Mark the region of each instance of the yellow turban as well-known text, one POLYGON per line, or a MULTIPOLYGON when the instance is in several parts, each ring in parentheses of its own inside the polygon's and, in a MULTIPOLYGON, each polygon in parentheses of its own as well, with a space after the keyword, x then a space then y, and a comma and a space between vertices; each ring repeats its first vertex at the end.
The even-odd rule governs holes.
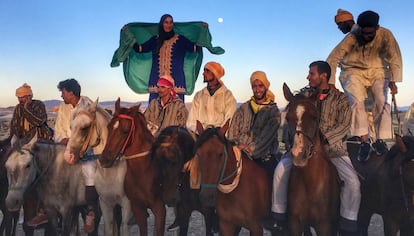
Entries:
POLYGON ((271 100, 271 101, 275 101, 275 95, 269 90, 270 82, 269 82, 265 73, 266 72, 260 71, 257 71, 253 72, 250 78, 250 84, 251 82, 251 86, 255 80, 257 80, 261 81, 264 85, 266 89, 267 98, 271 100))
POLYGON ((217 80, 221 81, 222 76, 225 74, 224 68, 218 63, 213 61, 207 63, 204 68, 205 68, 212 72, 217 80))
POLYGON ((350 20, 353 20, 353 15, 349 12, 345 10, 341 9, 339 9, 337 10, 337 14, 334 18, 336 24, 350 20))
POLYGON ((23 97, 29 95, 33 95, 31 88, 27 83, 24 83, 22 86, 16 89, 16 96, 19 97, 23 97))

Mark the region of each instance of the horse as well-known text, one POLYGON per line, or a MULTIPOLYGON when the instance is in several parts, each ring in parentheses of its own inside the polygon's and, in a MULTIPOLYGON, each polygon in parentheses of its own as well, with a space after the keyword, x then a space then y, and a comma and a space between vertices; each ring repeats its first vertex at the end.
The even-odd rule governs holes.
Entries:
POLYGON ((164 235, 165 225, 166 209, 162 197, 162 190, 156 162, 151 159, 151 148, 154 142, 154 138, 148 128, 144 115, 140 111, 140 104, 130 108, 120 107, 120 99, 118 98, 115 104, 115 112, 108 126, 108 136, 106 145, 101 155, 98 159, 103 168, 107 168, 111 166, 116 162, 120 160, 125 159, 127 163, 127 171, 125 176, 124 185, 125 193, 130 200, 133 213, 136 221, 139 226, 140 235, 147 235, 148 230, 147 225, 148 207, 153 212, 155 223, 155 235, 164 235))
POLYGON ((8 190, 8 185, 7 172, 5 167, 5 163, 7 159, 8 153, 11 148, 11 135, 5 139, 0 141, 0 199, 0 209, 3 214, 3 218, 1 222, 0 229, 0 235, 12 235, 12 236, 16 235, 16 228, 18 223, 19 217, 19 211, 11 212, 7 209, 5 202, 8 190))
POLYGON ((158 164, 161 181, 163 200, 167 205, 176 207, 178 223, 180 227, 180 235, 187 236, 189 221, 192 211, 196 210, 200 212, 204 215, 206 235, 212 236, 214 233, 214 224, 217 220, 214 207, 205 207, 200 201, 199 197, 200 189, 195 189, 190 186, 190 171, 192 171, 191 175, 195 175, 196 170, 188 167, 190 163, 194 166, 198 163, 190 162, 194 156, 193 152, 196 134, 189 131, 185 128, 178 126, 169 126, 162 130, 156 139, 152 147, 152 157, 158 164))
POLYGON ((400 236, 407 235, 414 235, 414 163, 413 159, 414 155, 414 136, 408 136, 401 137, 396 134, 395 144, 391 147, 390 151, 380 156, 373 153, 370 154, 370 158, 365 162, 361 162, 357 160, 357 155, 359 148, 359 144, 355 142, 348 142, 348 150, 355 169, 360 173, 361 191, 361 200, 360 209, 358 215, 358 226, 362 235, 368 235, 368 231, 370 220, 373 214, 376 213, 382 216, 384 235, 389 236, 396 236, 400 230, 400 236))
POLYGON ((301 94, 293 95, 288 86, 284 83, 283 88, 284 96, 289 103, 286 108, 286 117, 287 125, 294 135, 293 140, 293 147, 291 153, 293 164, 290 174, 288 186, 288 222, 290 235, 301 235, 308 227, 313 227, 318 235, 332 235, 336 233, 339 219, 340 187, 339 177, 335 167, 330 161, 322 146, 322 136, 319 128, 318 111, 315 104, 315 96, 307 98, 301 94))
POLYGON ((251 235, 263 235, 263 229, 261 225, 264 220, 270 216, 271 191, 269 179, 266 171, 252 160, 243 152, 236 148, 235 144, 225 138, 225 134, 229 126, 228 120, 223 127, 209 128, 204 130, 200 122, 197 122, 197 131, 199 134, 195 146, 195 157, 199 163, 201 175, 201 187, 200 198, 202 203, 211 206, 215 206, 219 219, 220 234, 226 236, 235 235, 240 228, 243 227, 249 230, 251 235))
MULTIPOLYGON (((126 161, 121 161, 109 168, 103 168, 97 160, 97 169, 95 179, 95 186, 98 193, 100 206, 104 220, 104 235, 129 235, 129 230, 128 221, 132 216, 131 204, 125 193, 123 185, 125 176, 127 169, 126 161), (118 205, 121 209, 121 216, 119 216, 119 212, 118 205)), ((98 99, 94 103, 81 107, 79 107, 74 110, 71 122, 71 136, 67 145, 66 153, 73 156, 77 161, 82 157, 87 158, 91 157, 95 158, 101 154, 107 142, 108 130, 108 125, 111 118, 108 112, 98 105, 98 99), (93 156, 83 155, 89 148, 93 148, 93 156)))
MULTIPOLYGON (((84 185, 82 175, 82 171, 79 165, 68 165, 64 160, 65 146, 48 142, 37 141, 37 135, 28 143, 14 146, 6 162, 9 184, 10 185, 6 201, 7 208, 12 211, 19 210, 23 202, 25 192, 35 188, 40 199, 42 199, 44 210, 46 211, 49 221, 46 231, 53 235, 57 235, 60 222, 62 226, 60 230, 63 235, 69 235, 77 224, 77 217, 74 217, 77 207, 86 204, 84 196, 84 185), (62 221, 58 221, 60 215, 62 221)), ((97 235, 97 229, 96 231, 89 235, 97 235)), ((99 220, 95 223, 99 224, 99 220)))

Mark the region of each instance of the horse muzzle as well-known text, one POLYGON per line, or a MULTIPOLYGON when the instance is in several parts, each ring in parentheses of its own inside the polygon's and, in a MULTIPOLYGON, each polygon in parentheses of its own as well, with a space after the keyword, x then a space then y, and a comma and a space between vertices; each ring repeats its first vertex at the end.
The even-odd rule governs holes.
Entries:
POLYGON ((18 194, 14 192, 9 192, 5 200, 6 208, 7 206, 8 211, 13 212, 19 211, 23 203, 23 195, 18 194))
POLYGON ((200 192, 200 193, 199 197, 202 204, 208 207, 214 207, 216 202, 217 189, 215 188, 202 188, 200 192))

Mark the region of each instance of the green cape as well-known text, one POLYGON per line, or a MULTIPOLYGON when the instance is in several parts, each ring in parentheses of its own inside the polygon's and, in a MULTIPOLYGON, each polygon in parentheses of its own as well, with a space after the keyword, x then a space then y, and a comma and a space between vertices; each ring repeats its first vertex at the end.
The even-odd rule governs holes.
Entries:
MULTIPOLYGON (((111 63, 111 67, 116 67, 123 63, 123 70, 125 79, 129 87, 136 93, 148 93, 148 84, 152 63, 152 52, 144 53, 135 53, 132 48, 135 43, 141 44, 158 34, 158 23, 128 23, 120 33, 120 43, 118 48, 114 53, 111 63)), ((211 54, 224 54, 224 49, 220 47, 213 47, 211 43, 212 38, 208 28, 208 24, 204 22, 174 22, 174 31, 179 34, 184 36, 197 45, 208 49, 211 54)), ((184 71, 186 82, 187 95, 191 95, 194 90, 194 86, 200 70, 203 55, 201 50, 194 52, 187 52, 184 61, 184 71)))

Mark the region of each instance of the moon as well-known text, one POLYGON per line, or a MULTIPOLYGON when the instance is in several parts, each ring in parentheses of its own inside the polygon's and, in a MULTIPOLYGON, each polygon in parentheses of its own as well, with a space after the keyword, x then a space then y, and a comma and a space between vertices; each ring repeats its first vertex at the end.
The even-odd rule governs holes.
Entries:
POLYGON ((222 23, 223 22, 223 18, 221 17, 220 17, 217 19, 219 23, 222 23))

